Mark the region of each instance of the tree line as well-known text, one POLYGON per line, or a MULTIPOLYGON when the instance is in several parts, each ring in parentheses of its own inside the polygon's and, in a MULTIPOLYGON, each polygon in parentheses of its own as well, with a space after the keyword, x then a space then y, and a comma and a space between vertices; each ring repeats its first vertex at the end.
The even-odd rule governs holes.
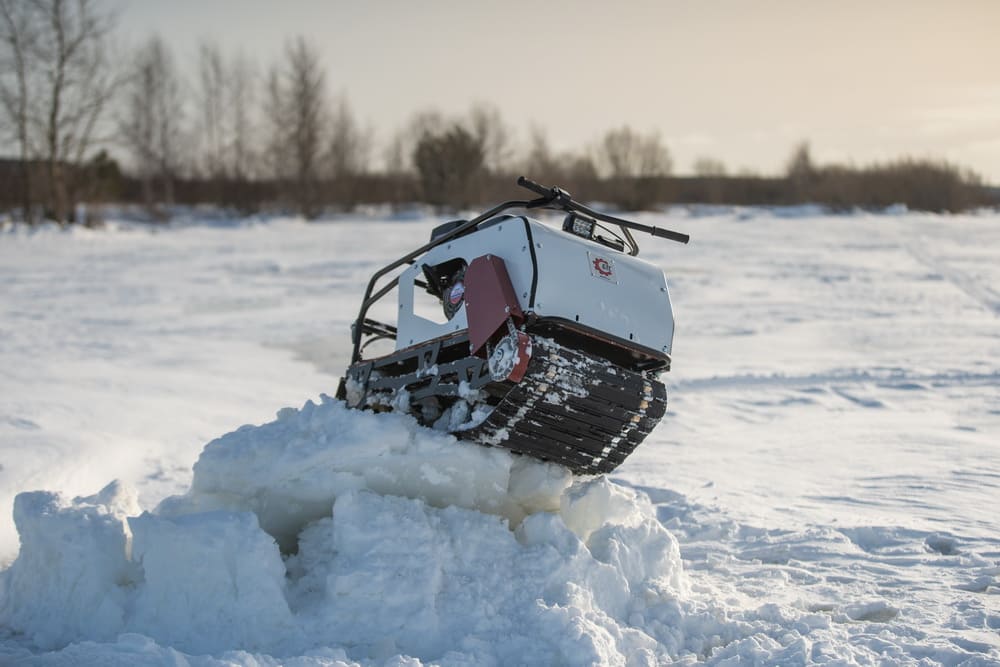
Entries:
POLYGON ((815 165, 805 144, 796 149, 783 176, 729 175, 721 161, 705 156, 694 163, 695 176, 673 177, 671 153, 658 133, 637 131, 626 125, 605 131, 592 145, 575 152, 552 151, 543 128, 531 127, 521 142, 494 105, 478 104, 458 116, 424 109, 377 144, 374 130, 358 119, 345 94, 332 92, 318 48, 300 36, 288 41, 280 58, 263 69, 240 53, 226 53, 213 41, 200 44, 194 77, 185 77, 169 45, 156 35, 124 52, 113 45, 114 15, 100 10, 93 0, 0 0, 0 134, 15 155, 0 162, 0 208, 17 209, 23 219, 85 222, 94 214, 79 204, 140 203, 155 219, 165 219, 175 204, 214 204, 247 213, 268 210, 293 211, 312 218, 331 208, 349 210, 362 203, 402 204, 420 201, 442 208, 463 208, 509 197, 514 176, 522 172, 541 182, 557 184, 593 199, 632 209, 682 202, 765 204, 823 203, 833 207, 878 207, 898 203, 925 210, 957 210, 996 203, 995 195, 975 175, 949 164, 907 160, 861 168, 815 165))

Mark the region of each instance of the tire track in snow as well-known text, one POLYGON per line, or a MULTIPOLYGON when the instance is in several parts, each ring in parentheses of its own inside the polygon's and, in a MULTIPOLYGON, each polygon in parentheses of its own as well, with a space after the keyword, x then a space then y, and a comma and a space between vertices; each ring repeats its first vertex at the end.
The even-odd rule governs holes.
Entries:
POLYGON ((975 301, 981 306, 990 311, 996 316, 1000 317, 1000 295, 988 287, 983 285, 973 277, 961 270, 953 267, 941 260, 935 258, 918 242, 914 241, 903 245, 909 254, 916 260, 936 273, 975 301))

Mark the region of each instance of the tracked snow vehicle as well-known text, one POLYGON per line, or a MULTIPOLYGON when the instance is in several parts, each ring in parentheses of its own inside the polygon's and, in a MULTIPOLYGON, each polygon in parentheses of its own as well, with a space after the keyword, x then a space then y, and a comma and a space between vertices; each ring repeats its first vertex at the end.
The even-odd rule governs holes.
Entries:
POLYGON ((607 472, 620 465, 666 413, 666 392, 657 376, 670 368, 674 320, 666 281, 661 269, 636 257, 639 250, 631 229, 687 244, 688 235, 619 219, 576 202, 563 189, 544 187, 521 176, 517 183, 537 193, 537 199, 506 201, 471 220, 450 222, 434 228, 428 243, 374 273, 367 287, 357 320, 352 326, 353 355, 337 394, 351 407, 381 411, 408 411, 424 424, 449 431, 459 438, 558 463, 581 475, 607 472), (395 289, 398 295, 396 325, 368 318, 369 309, 395 289), (554 209, 567 213, 560 230, 510 210, 554 209), (377 340, 394 340, 393 351, 368 359, 365 349, 377 340))

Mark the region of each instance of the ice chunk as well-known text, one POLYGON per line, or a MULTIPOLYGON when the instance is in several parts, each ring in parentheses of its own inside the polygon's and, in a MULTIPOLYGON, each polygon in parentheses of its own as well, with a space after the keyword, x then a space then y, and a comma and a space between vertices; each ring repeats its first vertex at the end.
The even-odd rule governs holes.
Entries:
POLYGON ((98 640, 112 640, 123 628, 126 594, 124 588, 135 582, 136 571, 128 559, 129 533, 124 517, 139 511, 135 492, 116 480, 94 496, 68 499, 59 494, 41 491, 18 494, 14 503, 14 518, 21 544, 19 555, 11 567, 0 575, 0 624, 25 633, 40 648, 55 648, 82 637, 98 640))
POLYGON ((133 614, 128 623, 130 629, 192 653, 211 653, 234 648, 255 649, 295 642, 296 635, 290 610, 284 596, 285 569, 274 540, 260 529, 256 517, 250 513, 211 512, 174 518, 157 517, 147 513, 128 520, 134 535, 133 559, 142 568, 144 579, 137 592, 133 614))

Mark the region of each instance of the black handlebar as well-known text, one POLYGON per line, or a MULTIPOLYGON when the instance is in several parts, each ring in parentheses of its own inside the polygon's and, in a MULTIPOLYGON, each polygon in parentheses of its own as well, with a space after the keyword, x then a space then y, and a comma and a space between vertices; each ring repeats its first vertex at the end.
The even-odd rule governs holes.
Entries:
MULTIPOLYGON (((690 235, 633 222, 602 213, 572 199, 569 193, 557 187, 548 188, 521 175, 517 181, 518 185, 539 194, 543 199, 532 203, 531 208, 556 208, 568 211, 579 211, 598 220, 621 226, 626 229, 631 229, 648 233, 654 236, 685 244, 689 242, 690 235)), ((637 245, 632 253, 637 255, 638 249, 637 245)))
POLYGON ((522 175, 517 178, 517 185, 533 191, 534 192, 544 197, 552 194, 550 189, 544 187, 530 179, 529 179, 522 175))
POLYGON ((690 235, 670 230, 658 228, 653 226, 650 226, 649 233, 654 236, 667 239, 686 244, 690 241, 690 235))

